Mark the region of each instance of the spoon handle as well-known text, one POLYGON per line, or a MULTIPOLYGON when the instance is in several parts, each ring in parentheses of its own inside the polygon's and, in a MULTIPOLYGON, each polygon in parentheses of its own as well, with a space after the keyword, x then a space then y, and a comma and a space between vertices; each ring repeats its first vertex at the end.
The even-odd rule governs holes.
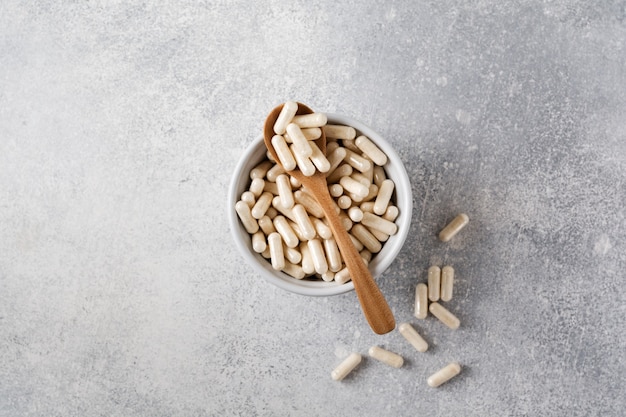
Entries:
POLYGON ((316 178, 314 194, 325 214, 338 246, 348 269, 364 314, 373 331, 378 334, 385 334, 395 329, 395 319, 388 304, 356 248, 353 244, 347 232, 342 225, 339 217, 336 213, 332 200, 327 188, 325 178, 321 174, 310 178, 316 178), (321 186, 317 186, 321 180, 321 186))

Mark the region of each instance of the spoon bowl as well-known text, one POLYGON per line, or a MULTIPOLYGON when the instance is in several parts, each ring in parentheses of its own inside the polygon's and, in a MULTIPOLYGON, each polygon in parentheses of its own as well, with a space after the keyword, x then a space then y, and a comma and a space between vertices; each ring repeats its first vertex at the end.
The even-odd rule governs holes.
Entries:
MULTIPOLYGON (((364 314, 372 330, 378 334, 385 334, 395 329, 395 319, 387 302, 368 269, 353 244, 347 232, 343 227, 339 218, 334 209, 333 201, 328 190, 325 174, 317 170, 312 176, 306 176, 297 168, 286 173, 297 179, 317 201, 323 210, 348 270, 364 314)), ((277 154, 271 142, 274 132, 273 127, 284 105, 279 105, 270 112, 265 121, 264 128, 264 142, 270 154, 280 164, 277 154)), ((315 142, 325 155, 326 147, 326 138, 322 129, 322 136, 315 142)), ((298 102, 298 109, 296 114, 309 114, 313 112, 310 108, 298 102)))

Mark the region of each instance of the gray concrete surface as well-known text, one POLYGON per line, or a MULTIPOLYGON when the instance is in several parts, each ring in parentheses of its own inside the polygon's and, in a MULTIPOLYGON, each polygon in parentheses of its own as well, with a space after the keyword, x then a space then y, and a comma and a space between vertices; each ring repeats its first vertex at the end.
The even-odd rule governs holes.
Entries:
POLYGON ((208 1, 202 2, 22 2, 10 0, 0 4, 0 416, 601 416, 622 416, 625 408, 626 227, 626 5, 624 1, 499 1, 279 2, 208 1), (267 285, 236 253, 226 221, 226 187, 239 156, 259 131, 266 112, 285 99, 297 99, 321 111, 345 113, 372 126, 396 146, 412 178, 415 203, 411 233, 404 250, 380 282, 398 320, 416 324, 432 347, 425 355, 414 351, 397 332, 376 337, 363 321, 354 293, 328 298, 306 298, 267 285), (413 290, 432 263, 453 264, 458 272, 454 299, 449 304, 463 322, 455 333, 432 319, 419 324, 412 316, 413 290), (364 353, 375 343, 404 355, 406 366, 395 370, 369 359, 342 384, 330 380, 330 372, 350 350, 364 353), (464 365, 462 375, 437 390, 427 387, 426 376, 453 359, 464 365), (436 232, 460 210, 472 217, 469 226, 448 245, 436 241, 436 232))

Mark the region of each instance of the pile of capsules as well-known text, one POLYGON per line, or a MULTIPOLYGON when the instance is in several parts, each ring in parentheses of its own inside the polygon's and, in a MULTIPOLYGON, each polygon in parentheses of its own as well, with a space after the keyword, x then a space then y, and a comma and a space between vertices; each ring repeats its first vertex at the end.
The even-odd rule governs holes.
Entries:
MULTIPOLYGON (((428 270, 427 284, 418 283, 416 287, 414 316, 419 319, 425 319, 429 312, 452 330, 456 330, 460 325, 460 320, 451 312, 438 302, 439 300, 448 301, 452 300, 454 277, 454 269, 450 266, 431 266, 428 270)), ((452 362, 430 376, 427 380, 428 385, 432 387, 438 387, 451 379, 460 373, 461 367, 458 362, 452 362)), ((343 379, 362 362, 362 355, 354 351, 338 365, 331 373, 332 379, 339 381, 343 379)), ((401 368, 404 362, 402 356, 377 346, 372 346, 368 352, 369 356, 394 368, 401 368)), ((397 327, 403 337, 419 352, 425 352, 428 348, 428 344, 410 323, 402 323, 397 327)), ((455 235, 469 222, 469 217, 463 213, 453 219, 439 234, 439 239, 444 242, 448 242, 455 235)))
POLYGON ((367 136, 361 135, 351 126, 328 125, 325 113, 295 115, 299 104, 287 101, 284 105, 275 123, 272 142, 280 163, 276 163, 268 152, 266 158, 250 171, 250 188, 243 192, 234 208, 250 236, 253 250, 270 260, 272 267, 298 279, 321 279, 344 284, 351 279, 321 207, 296 178, 286 173, 297 167, 308 177, 318 170, 325 174, 330 194, 334 199, 336 212, 365 263, 369 263, 373 255, 379 252, 390 235, 396 234, 398 229, 395 221, 399 214, 398 208, 393 204, 394 182, 387 178, 383 167, 387 162, 387 156, 367 136), (321 137, 322 130, 327 138, 326 157, 314 141, 321 137))

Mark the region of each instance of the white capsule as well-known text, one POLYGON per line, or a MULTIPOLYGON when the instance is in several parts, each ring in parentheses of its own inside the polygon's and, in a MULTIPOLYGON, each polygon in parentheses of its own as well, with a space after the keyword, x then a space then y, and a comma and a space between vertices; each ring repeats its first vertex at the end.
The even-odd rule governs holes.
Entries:
POLYGON ((372 346, 368 352, 369 356, 392 367, 397 368, 401 368, 404 362, 402 356, 377 346, 372 346))
POLYGON ((326 177, 329 177, 342 162, 346 155, 346 149, 341 147, 331 150, 333 148, 327 145, 327 158, 330 165, 329 169, 326 173, 326 177))
POLYGON ((254 178, 251 182, 251 184, 249 188, 249 191, 257 198, 260 196, 264 189, 265 182, 263 179, 259 178, 254 178))
POLYGON ((254 194, 250 191, 246 191, 241 194, 241 196, 240 200, 244 202, 251 208, 253 207, 256 202, 256 198, 254 194))
POLYGON ((428 344, 423 338, 416 330, 415 328, 408 323, 401 323, 399 326, 399 331, 405 338, 417 351, 421 352, 425 352, 428 348, 428 344))
POLYGON ((342 140, 342 143, 345 148, 350 151, 355 152, 358 154, 362 153, 361 152, 361 151, 355 144, 355 140, 342 140))
POLYGON ((259 228, 257 221, 253 218, 248 204, 242 201, 238 201, 235 205, 235 209, 244 227, 249 234, 253 234, 257 232, 259 228))
POLYGON ((379 189, 378 195, 376 198, 374 208, 374 213, 382 216, 385 212, 392 196, 394 189, 395 185, 392 180, 387 179, 383 181, 379 189))
POLYGON ((267 247, 266 241, 265 238, 265 234, 260 230, 258 231, 252 235, 252 247, 255 252, 260 253, 264 252, 267 247))
POLYGON ((365 202, 361 204, 359 206, 362 211, 365 212, 373 213, 374 202, 365 202))
POLYGON ((362 356, 358 353, 351 353, 348 357, 341 362, 331 373, 331 378, 336 381, 341 381, 360 364, 362 360, 362 356))
POLYGON ((376 165, 382 166, 387 163, 387 158, 386 154, 379 149, 370 139, 365 136, 360 136, 356 138, 355 143, 358 148, 362 150, 364 154, 368 156, 376 165))
POLYGON ((321 275, 322 280, 326 282, 330 282, 334 280, 335 272, 333 272, 330 270, 329 270, 322 274, 321 275))
POLYGON ((351 207, 352 203, 352 201, 349 196, 343 195, 337 199, 337 204, 341 209, 346 210, 351 207))
POLYGON ((299 241, 303 242, 308 240, 304 235, 301 230, 297 223, 294 222, 289 220, 288 222, 290 226, 296 235, 299 241))
POLYGON ((274 135, 271 142, 278 157, 280 163, 286 171, 293 171, 296 166, 296 162, 294 157, 284 137, 279 135, 274 135))
POLYGON ((356 249, 359 252, 363 250, 364 248, 363 244, 355 237, 351 234, 349 234, 349 236, 351 240, 353 245, 356 249))
POLYGON ((323 239, 329 239, 334 236, 333 235, 331 229, 321 220, 317 218, 313 218, 312 221, 318 235, 323 239))
POLYGON ((420 319, 424 319, 427 317, 428 309, 428 288, 426 284, 422 283, 418 283, 416 287, 415 298, 415 305, 414 314, 416 318, 420 319))
POLYGON ((312 150, 309 142, 304 135, 298 125, 294 123, 290 123, 287 127, 287 131, 292 142, 290 149, 297 161, 298 157, 302 159, 306 159, 312 155, 312 150))
POLYGON ((300 250, 302 257, 302 261, 301 265, 303 270, 306 275, 310 275, 314 273, 315 269, 311 255, 308 246, 307 242, 302 242, 300 245, 300 250))
POLYGON ((364 199, 365 198, 361 196, 351 192, 345 190, 345 194, 355 203, 359 203, 363 201, 364 199))
POLYGON ((353 226, 353 222, 352 221, 345 213, 341 212, 340 214, 339 212, 339 218, 341 222, 342 226, 346 231, 350 231, 351 230, 353 226))
POLYGON ((428 270, 428 296, 430 301, 438 301, 440 297, 441 279, 441 269, 437 266, 431 266, 428 270))
POLYGON ((361 172, 365 172, 372 167, 372 163, 355 152, 347 149, 346 153, 346 157, 344 157, 344 160, 355 169, 361 172))
POLYGON ((368 212, 364 212, 363 217, 361 221, 362 224, 369 227, 370 229, 374 229, 383 233, 387 235, 393 235, 397 233, 398 228, 396 224, 390 221, 384 219, 374 214, 368 212))
POLYGON ((344 176, 339 181, 340 185, 347 191, 355 194, 358 196, 364 197, 368 195, 369 192, 369 188, 355 180, 350 177, 344 176))
POLYGON ((452 313, 440 304, 436 302, 434 302, 429 305, 429 311, 443 323, 451 329, 456 330, 460 325, 460 320, 452 313))
POLYGON ((314 141, 309 142, 312 152, 310 159, 311 161, 320 172, 324 173, 329 171, 330 167, 330 163, 326 157, 321 151, 314 141))
MULTIPOLYGON (((321 137, 321 132, 323 131, 319 128, 302 128, 301 130, 306 139, 310 141, 315 140, 321 137)), ((288 134, 285 134, 285 139, 289 144, 291 141, 291 139, 288 134)))
POLYGON ((351 231, 355 238, 357 238, 370 252, 374 253, 378 253, 382 248, 381 243, 361 224, 357 224, 353 226, 351 231))
POLYGON ((324 211, 314 197, 305 192, 301 190, 297 190, 294 194, 295 201, 300 204, 304 206, 308 213, 317 218, 321 218, 324 217, 324 211))
POLYGON ((277 196, 272 199, 272 207, 273 207, 280 213, 290 220, 295 222, 295 217, 292 211, 292 209, 290 209, 283 207, 279 196, 277 196))
POLYGON ((324 252, 321 241, 318 239, 312 239, 307 242, 310 253, 315 269, 318 274, 322 274, 328 270, 328 264, 324 254, 324 252))
POLYGON ((427 381, 428 385, 432 387, 438 387, 444 383, 448 381, 459 374, 461 370, 461 365, 457 362, 452 362, 445 367, 430 376, 427 381))
POLYGON ((296 160, 297 165, 303 175, 309 177, 315 174, 316 168, 312 162, 308 157, 303 157, 299 154, 294 151, 294 145, 291 145, 290 149, 291 149, 294 156, 296 160))
POLYGON ((252 217, 258 220, 264 216, 271 204, 273 196, 268 192, 263 192, 253 207, 251 211, 252 217))
POLYGON ((338 142, 335 140, 331 138, 327 138, 326 150, 326 154, 329 155, 336 150, 340 146, 338 142))
POLYGON ((298 265, 286 261, 284 266, 282 270, 284 272, 296 279, 303 279, 305 275, 305 274, 302 268, 298 265))
POLYGON ((348 215, 353 222, 360 222, 363 218, 364 213, 363 212, 359 207, 353 206, 355 207, 350 207, 348 210, 348 215))
POLYGON ((350 281, 351 279, 348 268, 346 267, 344 268, 343 268, 339 271, 335 273, 334 279, 337 283, 341 285, 346 283, 350 281))
POLYGON ((342 260, 340 252, 336 242, 334 238, 330 238, 323 241, 326 258, 328 265, 329 270, 333 272, 337 272, 342 269, 342 260))
POLYGON ((282 270, 285 266, 285 261, 284 257, 282 237, 279 233, 273 233, 268 236, 268 243, 270 251, 271 258, 271 262, 273 269, 278 270, 282 270))
POLYGON ((270 250, 269 245, 268 245, 265 250, 261 253, 261 256, 266 259, 271 259, 271 254, 270 250))
POLYGON ((292 208, 294 205, 294 198, 291 186, 288 175, 283 174, 276 177, 276 182, 278 189, 278 193, 281 202, 281 206, 285 208, 292 208))
POLYGON ((365 249, 364 249, 360 251, 359 254, 364 261, 366 265, 367 266, 371 260, 373 255, 369 250, 365 249))
POLYGON ((330 195, 335 198, 342 196, 344 192, 343 187, 339 184, 333 184, 328 187, 330 195))
POLYGON ((385 242, 389 239, 389 235, 379 231, 370 227, 366 227, 371 234, 380 242, 385 242))
POLYGON ((284 168, 281 165, 278 164, 274 165, 267 171, 266 176, 267 181, 271 182, 275 182, 277 177, 282 174, 286 172, 284 168))
POLYGON ((289 178, 292 189, 299 189, 302 185, 298 179, 290 175, 289 178))
POLYGON ((373 181, 380 189, 380 185, 381 187, 383 181, 387 179, 384 169, 380 166, 374 166, 373 171, 373 181))
POLYGON ((272 162, 268 160, 264 160, 256 166, 250 171, 250 179, 261 178, 261 179, 265 177, 268 170, 273 166, 272 162))
POLYGON ((287 126, 292 120, 296 113, 298 109, 298 104, 292 101, 288 101, 284 103, 284 104, 277 118, 273 127, 274 132, 280 135, 284 134, 287 126))
POLYGON ((320 127, 324 126, 327 122, 327 118, 326 114, 322 113, 310 113, 312 114, 297 115, 293 117, 292 122, 296 124, 301 128, 305 128, 320 127))
POLYGON ((453 289, 454 273, 454 269, 450 266, 445 266, 442 268, 441 281, 441 292, 440 296, 442 301, 449 301, 452 299, 453 289))
POLYGON ((369 187, 369 191, 368 195, 363 198, 363 201, 370 201, 376 198, 379 192, 379 189, 377 185, 375 184, 371 184, 369 187))
POLYGON ((295 233, 289 224, 284 216, 278 216, 274 217, 273 222, 274 226, 277 231, 281 236, 287 246, 293 248, 299 244, 299 240, 295 233))
POLYGON ((365 186, 369 188, 372 183, 371 182, 365 175, 359 172, 353 172, 353 173, 350 177, 355 180, 359 182, 365 186))
POLYGON ((389 205, 385 213, 382 217, 386 220, 393 222, 396 220, 399 214, 399 210, 398 207, 389 205))
POLYGON ((441 231, 439 235, 439 239, 444 242, 448 242, 453 237, 463 228, 469 223, 469 218, 466 214, 462 213, 456 217, 441 231))
POLYGON ((261 229, 265 235, 266 236, 276 231, 273 225, 272 221, 268 215, 264 215, 261 219, 258 220, 258 224, 261 229))
POLYGON ((293 208, 292 211, 295 217, 296 223, 298 225, 305 240, 309 240, 313 239, 316 235, 316 230, 311 221, 308 215, 304 206, 300 204, 296 204, 293 208))
POLYGON ((334 170, 331 174, 327 175, 327 183, 330 184, 336 183, 345 176, 351 175, 354 169, 350 165, 346 164, 342 164, 334 170))
POLYGON ((327 138, 332 139, 340 139, 353 140, 356 136, 356 131, 353 127, 349 126, 339 125, 326 124, 322 128, 327 138))
POLYGON ((296 248, 291 248, 285 245, 283 245, 283 250, 285 258, 287 261, 293 264, 298 264, 300 263, 302 258, 301 255, 300 251, 296 248))

